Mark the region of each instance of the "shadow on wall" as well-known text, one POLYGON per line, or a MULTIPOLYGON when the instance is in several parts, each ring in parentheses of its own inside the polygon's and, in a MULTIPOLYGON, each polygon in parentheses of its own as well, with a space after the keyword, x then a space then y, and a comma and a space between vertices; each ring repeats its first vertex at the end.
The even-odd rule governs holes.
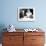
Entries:
POLYGON ((6 28, 4 24, 0 24, 0 43, 2 43, 2 38, 3 34, 1 34, 7 30, 5 29, 4 31, 4 28, 6 28))

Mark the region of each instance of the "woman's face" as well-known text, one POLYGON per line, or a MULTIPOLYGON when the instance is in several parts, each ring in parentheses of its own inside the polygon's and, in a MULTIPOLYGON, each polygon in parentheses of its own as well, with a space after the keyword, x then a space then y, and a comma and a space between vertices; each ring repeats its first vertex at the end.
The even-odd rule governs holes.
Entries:
POLYGON ((27 11, 28 12, 30 12, 29 8, 27 11))

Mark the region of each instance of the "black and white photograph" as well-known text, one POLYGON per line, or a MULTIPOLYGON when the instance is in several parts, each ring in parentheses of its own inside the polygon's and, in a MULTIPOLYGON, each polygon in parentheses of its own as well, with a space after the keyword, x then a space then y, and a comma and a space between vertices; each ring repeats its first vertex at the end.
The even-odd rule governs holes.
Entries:
POLYGON ((18 20, 21 21, 34 21, 35 19, 35 9, 33 8, 28 7, 30 8, 18 8, 18 20))

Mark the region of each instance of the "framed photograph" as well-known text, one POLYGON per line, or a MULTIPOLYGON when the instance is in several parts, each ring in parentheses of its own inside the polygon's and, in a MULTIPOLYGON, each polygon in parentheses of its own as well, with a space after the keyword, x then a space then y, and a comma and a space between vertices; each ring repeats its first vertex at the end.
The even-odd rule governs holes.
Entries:
POLYGON ((35 8, 31 7, 19 7, 18 10, 18 14, 17 18, 18 16, 18 21, 34 21, 35 19, 35 8))

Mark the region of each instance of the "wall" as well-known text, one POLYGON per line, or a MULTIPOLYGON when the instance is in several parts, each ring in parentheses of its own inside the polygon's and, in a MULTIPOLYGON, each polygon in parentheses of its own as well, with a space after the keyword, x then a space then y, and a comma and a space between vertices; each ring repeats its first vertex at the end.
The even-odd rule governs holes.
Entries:
POLYGON ((0 30, 1 32, 3 28, 9 26, 7 25, 12 24, 17 28, 23 29, 26 28, 35 28, 39 27, 44 29, 45 32, 46 30, 45 31, 46 27, 46 0, 0 0, 0 30), (35 9, 36 14, 35 12, 36 17, 35 21, 31 22, 19 22, 17 19, 17 8, 19 8, 20 7, 34 7, 35 9))

